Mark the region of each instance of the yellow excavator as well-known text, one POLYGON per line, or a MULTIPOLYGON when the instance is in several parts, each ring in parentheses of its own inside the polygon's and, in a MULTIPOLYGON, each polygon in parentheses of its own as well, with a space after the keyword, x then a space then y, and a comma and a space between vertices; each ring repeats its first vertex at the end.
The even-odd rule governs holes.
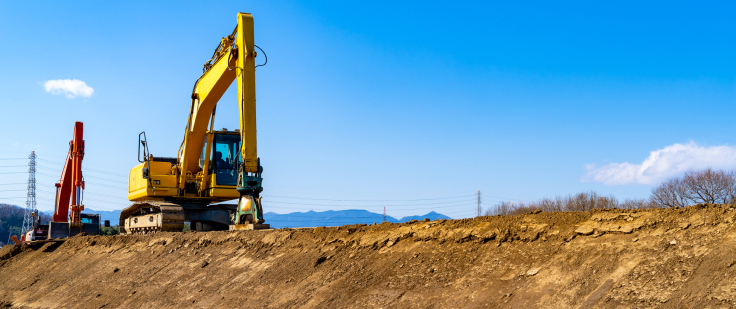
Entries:
POLYGON ((257 154, 256 121, 255 71, 254 26, 252 14, 238 13, 236 30, 221 40, 212 57, 203 65, 203 74, 196 80, 191 96, 191 106, 183 140, 176 157, 154 157, 149 152, 145 132, 139 134, 138 156, 140 164, 131 169, 129 176, 128 199, 135 203, 121 211, 120 222, 121 233, 147 233, 161 231, 182 231, 186 222, 190 223, 190 229, 199 231, 237 229, 266 229, 270 226, 264 223, 260 194, 262 190, 262 168, 257 154), (237 83, 240 128, 232 131, 213 129, 217 103, 235 79, 237 83), (237 199, 237 205, 221 203, 237 199))

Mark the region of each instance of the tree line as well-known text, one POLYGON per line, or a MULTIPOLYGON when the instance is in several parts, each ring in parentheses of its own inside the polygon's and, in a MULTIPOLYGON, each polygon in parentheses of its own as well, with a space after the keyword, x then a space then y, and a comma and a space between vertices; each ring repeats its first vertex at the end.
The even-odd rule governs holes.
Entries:
POLYGON ((710 168, 702 170, 693 170, 686 172, 683 176, 667 179, 652 189, 649 198, 643 199, 631 199, 619 200, 613 196, 603 196, 593 191, 552 198, 544 198, 537 201, 527 202, 503 201, 492 206, 485 211, 485 215, 514 215, 527 213, 539 210, 547 212, 572 211, 586 211, 594 209, 605 209, 609 208, 626 209, 643 209, 650 208, 683 207, 701 203, 724 204, 731 204, 736 203, 736 171, 716 170, 710 168))

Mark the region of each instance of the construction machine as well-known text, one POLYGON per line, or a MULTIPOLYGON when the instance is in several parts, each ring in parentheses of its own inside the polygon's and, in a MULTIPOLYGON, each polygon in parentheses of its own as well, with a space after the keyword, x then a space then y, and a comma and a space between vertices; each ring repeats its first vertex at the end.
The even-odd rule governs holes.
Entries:
POLYGON ((55 210, 48 225, 40 224, 40 217, 37 210, 32 214, 33 221, 31 229, 21 236, 21 240, 27 242, 40 241, 50 239, 70 237, 84 232, 88 235, 99 235, 100 231, 99 220, 99 215, 82 213, 84 207, 82 200, 85 183, 82 173, 82 163, 84 156, 85 143, 83 139, 83 122, 75 122, 73 138, 69 143, 69 149, 59 182, 55 184, 56 190, 55 210))
POLYGON ((31 229, 21 236, 22 242, 31 243, 49 241, 54 239, 65 238, 79 234, 83 232, 87 235, 100 235, 100 214, 79 213, 80 223, 76 225, 71 222, 49 222, 49 224, 41 224, 38 209, 32 215, 32 224, 31 229))
POLYGON ((264 221, 260 195, 262 191, 262 168, 257 154, 256 131, 255 61, 253 17, 247 13, 237 13, 237 27, 231 34, 221 39, 213 55, 203 66, 203 74, 195 81, 191 97, 191 103, 183 141, 180 146, 176 157, 157 157, 150 154, 145 132, 139 133, 138 156, 139 164, 130 170, 129 176, 128 199, 135 203, 121 211, 119 226, 123 233, 146 233, 160 231, 182 231, 186 222, 190 222, 192 230, 262 229, 270 227, 264 221), (236 79, 237 85, 240 128, 232 131, 226 129, 218 130, 213 129, 217 102, 236 79), (237 205, 221 203, 237 199, 237 205))

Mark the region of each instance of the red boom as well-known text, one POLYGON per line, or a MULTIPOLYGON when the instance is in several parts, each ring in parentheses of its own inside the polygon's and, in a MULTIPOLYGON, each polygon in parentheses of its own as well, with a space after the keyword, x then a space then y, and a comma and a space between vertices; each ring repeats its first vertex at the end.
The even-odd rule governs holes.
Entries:
POLYGON ((61 176, 59 183, 56 183, 57 190, 55 208, 55 212, 52 218, 52 222, 69 222, 74 225, 81 224, 80 212, 85 208, 80 203, 81 191, 84 190, 84 183, 81 170, 84 153, 83 126, 83 122, 75 122, 73 140, 69 143, 70 147, 61 176))

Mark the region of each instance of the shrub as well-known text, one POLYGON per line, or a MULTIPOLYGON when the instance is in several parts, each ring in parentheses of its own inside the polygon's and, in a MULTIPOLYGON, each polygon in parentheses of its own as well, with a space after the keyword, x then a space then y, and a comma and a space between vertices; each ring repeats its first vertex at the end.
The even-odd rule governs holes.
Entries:
POLYGON ((485 215, 514 215, 527 213, 538 210, 548 212, 573 211, 586 211, 594 209, 619 208, 626 209, 636 209, 657 207, 658 206, 645 199, 627 199, 620 203, 614 196, 601 196, 597 192, 591 191, 565 196, 559 196, 553 199, 545 198, 537 201, 529 202, 511 202, 503 201, 486 210, 485 215))

